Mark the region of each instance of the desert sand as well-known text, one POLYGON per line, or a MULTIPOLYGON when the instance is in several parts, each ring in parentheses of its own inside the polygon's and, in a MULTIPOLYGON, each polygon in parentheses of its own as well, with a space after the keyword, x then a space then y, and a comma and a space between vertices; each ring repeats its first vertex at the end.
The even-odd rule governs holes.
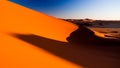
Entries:
POLYGON ((1 53, 0 60, 0 68, 119 68, 120 60, 119 52, 120 48, 120 44, 118 41, 114 41, 102 38, 95 36, 94 32, 82 26, 77 26, 69 22, 64 21, 35 11, 24 7, 13 3, 8 1, 2 0, 4 1, 0 1, 0 23, 1 21, 0 30, 0 55, 1 53))

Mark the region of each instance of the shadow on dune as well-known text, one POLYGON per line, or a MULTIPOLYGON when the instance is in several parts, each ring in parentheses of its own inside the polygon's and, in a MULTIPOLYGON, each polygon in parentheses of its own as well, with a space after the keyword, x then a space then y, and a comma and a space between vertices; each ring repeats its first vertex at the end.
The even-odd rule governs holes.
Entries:
POLYGON ((14 36, 28 43, 32 44, 45 50, 49 52, 50 52, 50 53, 62 58, 79 65, 84 67, 87 68, 119 68, 120 61, 119 57, 120 58, 119 54, 120 46, 119 46, 120 44, 119 42, 116 43, 119 43, 119 44, 117 44, 114 42, 110 42, 107 40, 102 41, 102 39, 97 37, 95 37, 93 32, 83 27, 79 27, 79 29, 77 30, 72 33, 71 34, 69 38, 68 36, 67 40, 70 42, 68 43, 62 42, 38 36, 32 34, 28 35, 16 34, 14 36), (107 43, 104 43, 105 42, 107 43), (109 44, 110 43, 112 44, 109 44))
POLYGON ((79 25, 79 27, 76 31, 72 32, 68 38, 67 39, 70 43, 79 44, 81 43, 86 44, 91 44, 97 46, 95 45, 99 46, 97 45, 104 46, 114 46, 112 45, 116 46, 120 46, 120 40, 113 39, 109 39, 105 38, 107 39, 99 37, 94 35, 94 32, 90 30, 89 29, 79 25))

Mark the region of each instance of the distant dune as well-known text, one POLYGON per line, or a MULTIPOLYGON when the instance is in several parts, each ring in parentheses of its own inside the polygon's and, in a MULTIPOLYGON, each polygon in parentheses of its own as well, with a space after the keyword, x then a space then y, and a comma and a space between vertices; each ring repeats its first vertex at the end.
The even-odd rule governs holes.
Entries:
POLYGON ((95 20, 89 19, 85 18, 87 19, 64 19, 62 20, 68 21, 77 25, 78 26, 84 26, 88 28, 94 32, 96 36, 98 36, 103 38, 112 39, 116 39, 114 40, 118 39, 120 42, 120 21, 116 20, 117 21, 113 20, 95 20))
POLYGON ((78 25, 81 25, 89 27, 96 27, 109 28, 120 28, 120 21, 118 20, 97 20, 89 19, 85 18, 87 19, 61 19, 63 20, 71 22, 78 25))

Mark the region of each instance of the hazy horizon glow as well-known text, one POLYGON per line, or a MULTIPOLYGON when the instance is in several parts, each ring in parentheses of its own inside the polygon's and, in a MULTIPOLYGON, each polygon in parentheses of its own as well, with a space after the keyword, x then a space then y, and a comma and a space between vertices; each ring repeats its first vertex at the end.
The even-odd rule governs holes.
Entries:
POLYGON ((120 0, 9 0, 11 1, 19 4, 32 9, 52 16, 59 18, 79 19, 84 18, 96 19, 107 20, 120 20, 120 0))

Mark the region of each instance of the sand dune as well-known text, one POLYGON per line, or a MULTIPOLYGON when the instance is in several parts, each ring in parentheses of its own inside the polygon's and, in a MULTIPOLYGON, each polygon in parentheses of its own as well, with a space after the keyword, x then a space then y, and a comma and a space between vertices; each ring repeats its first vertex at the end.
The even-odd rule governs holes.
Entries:
MULTIPOLYGON (((23 41, 8 35, 2 34, 0 34, 0 39, 1 37, 0 44, 0 68, 50 68, 48 67, 55 68, 77 68, 81 67, 71 62, 69 62, 63 59, 58 57, 53 54, 52 54, 49 52, 40 48, 36 47, 35 46, 28 43, 23 42, 23 41)), ((43 45, 45 44, 40 44, 43 45)))
POLYGON ((0 68, 119 68, 119 62, 120 64, 119 55, 119 51, 120 49, 119 42, 113 41, 95 36, 93 32, 86 28, 81 26, 79 26, 79 28, 75 25, 71 23, 64 21, 58 19, 41 13, 34 11, 19 5, 13 3, 8 1, 0 1, 0 23, 1 21, 0 30, 0 55, 1 53, 0 60, 0 68))
POLYGON ((8 1, 2 1, 4 2, 0 2, 0 17, 2 25, 1 23, 0 27, 0 31, 13 32, 13 33, 17 32, 15 33, 27 34, 31 33, 37 35, 39 35, 45 37, 54 39, 62 41, 66 41, 66 39, 64 38, 68 37, 71 32, 77 29, 77 25, 76 27, 74 24, 66 22, 67 21, 63 21, 56 18, 54 18, 50 16, 43 14, 39 12, 34 11, 30 9, 24 7, 13 3, 8 1))
MULTIPOLYGON (((13 36, 21 40, 26 42, 43 49, 57 56, 67 60, 76 64, 85 68, 119 68, 120 58, 119 60, 120 55, 119 57, 120 42, 119 44, 110 44, 112 43, 116 43, 114 42, 109 42, 109 40, 107 40, 107 43, 103 43, 106 41, 95 42, 89 43, 87 42, 91 42, 92 38, 91 40, 86 40, 85 42, 85 37, 81 37, 83 36, 83 34, 81 35, 77 36, 78 32, 77 34, 76 31, 68 38, 69 43, 65 42, 62 42, 46 38, 38 36, 32 34, 26 35, 18 34, 14 34, 13 36), (80 38, 78 39, 77 37, 78 37, 80 38)), ((95 39, 92 36, 93 40, 95 39)), ((86 31, 86 29, 83 30, 86 31)), ((84 35, 88 35, 86 34, 84 34, 84 35)), ((81 30, 80 32, 82 32, 81 30)))
POLYGON ((0 68, 50 68, 48 67, 53 68, 77 68, 81 67, 71 62, 65 60, 47 52, 45 50, 41 49, 17 39, 17 38, 12 37, 11 34, 15 33, 22 34, 33 34, 44 37, 66 42, 66 37, 68 37, 70 33, 77 29, 77 25, 76 27, 75 25, 58 19, 41 13, 39 12, 34 11, 19 5, 13 3, 8 1, 0 1, 0 39, 1 37, 0 44, 0 55, 1 53, 0 60, 0 68))

